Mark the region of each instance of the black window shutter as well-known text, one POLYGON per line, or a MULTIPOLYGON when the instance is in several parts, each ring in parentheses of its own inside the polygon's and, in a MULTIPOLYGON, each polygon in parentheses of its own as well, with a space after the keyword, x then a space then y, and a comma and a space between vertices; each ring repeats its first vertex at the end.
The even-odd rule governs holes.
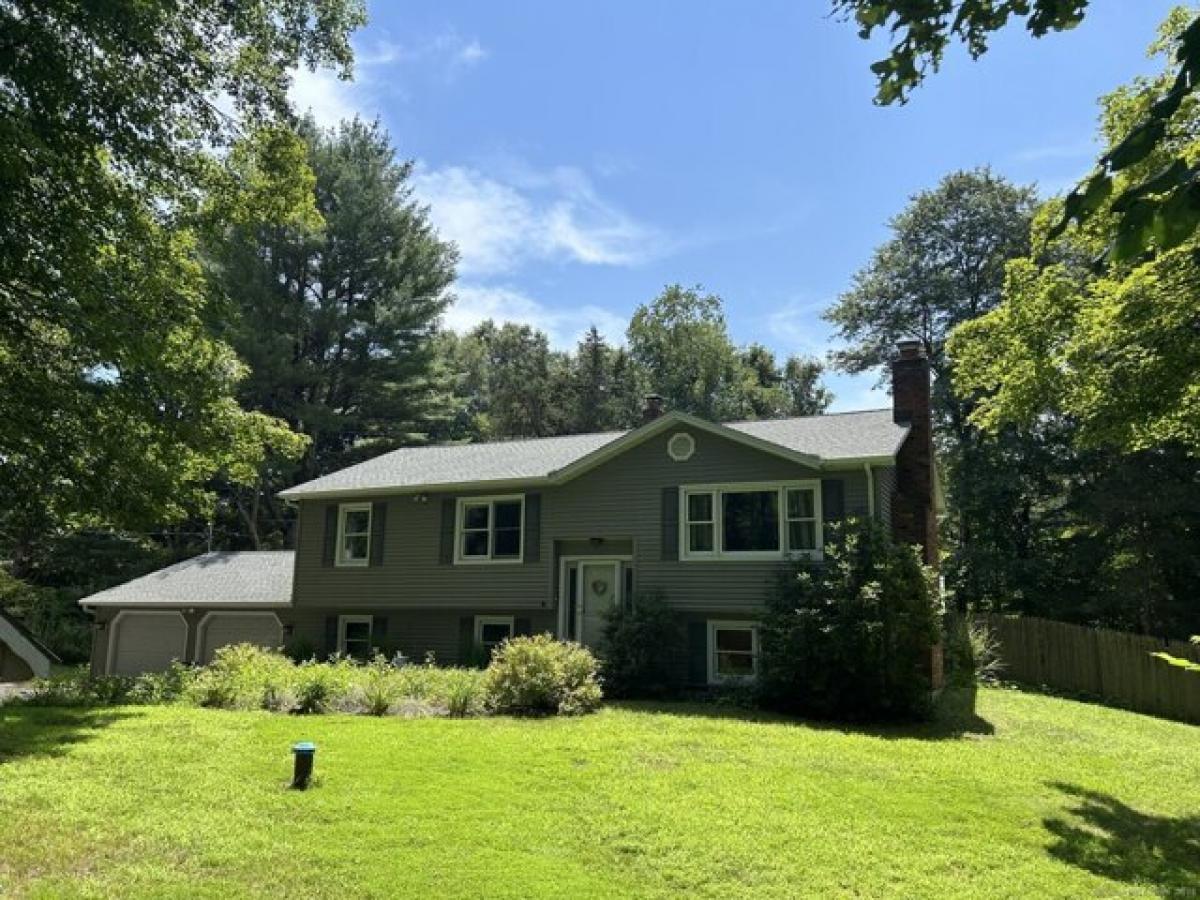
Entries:
POLYGON ((441 507, 440 538, 440 550, 439 561, 444 564, 452 564, 454 559, 454 552, 456 504, 454 498, 444 498, 441 507))
POLYGON ((541 493, 536 493, 525 494, 524 505, 524 520, 523 553, 525 562, 540 562, 541 520, 541 493))
POLYGON ((518 617, 514 619, 514 628, 513 630, 514 636, 527 636, 532 634, 532 626, 530 618, 518 617))
POLYGON ((374 566, 382 565, 386 527, 387 501, 380 501, 372 504, 370 548, 369 565, 374 566))
POLYGON ((824 479, 821 486, 822 490, 823 521, 837 521, 845 518, 845 487, 843 479, 824 479))
POLYGON ((708 683, 708 621, 701 620, 688 622, 688 682, 695 685, 708 683))
POLYGON ((372 628, 372 648, 383 650, 388 644, 388 618, 385 616, 373 615, 372 628))
POLYGON ((459 620, 459 654, 458 665, 465 666, 472 664, 474 653, 474 616, 462 616, 459 620))
POLYGON ((678 560, 679 552, 679 487, 663 487, 662 494, 662 506, 661 515, 662 533, 661 560, 666 561, 678 560))
POLYGON ((322 566, 330 566, 334 565, 337 536, 338 520, 338 507, 336 503, 326 506, 322 556, 322 566))
POLYGON ((338 636, 338 616, 327 616, 325 619, 325 651, 326 655, 330 655, 334 653, 338 650, 337 642, 338 636))

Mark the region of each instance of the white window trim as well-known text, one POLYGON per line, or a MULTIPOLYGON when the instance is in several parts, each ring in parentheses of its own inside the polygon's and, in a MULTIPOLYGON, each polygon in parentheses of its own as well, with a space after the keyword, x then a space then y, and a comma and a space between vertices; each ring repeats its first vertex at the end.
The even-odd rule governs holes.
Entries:
POLYGON ((454 538, 454 564, 459 565, 486 565, 519 564, 524 563, 524 549, 526 503, 524 494, 461 497, 457 499, 454 538), (520 517, 518 555, 513 558, 492 558, 495 527, 495 518, 494 507, 496 502, 520 501, 520 517), (488 536, 488 556, 464 556, 462 552, 463 546, 463 529, 465 509, 467 505, 473 505, 489 503, 488 536))
POLYGON ((488 625, 507 625, 509 629, 509 638, 515 636, 515 616, 480 615, 476 615, 474 621, 474 638, 476 646, 482 646, 483 642, 482 632, 484 627, 488 625))
POLYGON ((695 449, 695 439, 690 433, 680 431, 674 434, 668 439, 667 446, 668 455, 673 461, 680 462, 684 462, 690 459, 694 455, 695 449), (678 453, 674 448, 675 443, 681 440, 686 442, 686 450, 678 453))
POLYGON ((335 566, 347 568, 357 568, 369 566, 372 548, 371 543, 373 527, 373 503, 343 503, 338 506, 337 540, 334 557, 335 566), (344 556, 345 544, 345 523, 348 513, 367 511, 367 552, 363 559, 348 559, 344 556))
MULTIPOLYGON (((343 655, 347 654, 345 645, 346 625, 351 624, 367 624, 369 632, 368 644, 373 644, 374 639, 373 626, 374 617, 370 615, 340 615, 338 619, 337 652, 343 655)), ((368 646, 368 656, 373 647, 368 646)))
POLYGON ((758 623, 751 621, 725 620, 708 620, 707 659, 708 684, 736 684, 755 680, 758 676, 760 652, 758 623), (717 653, 716 634, 717 630, 749 630, 752 635, 751 649, 753 672, 749 679, 732 676, 720 676, 717 671, 717 653))
POLYGON ((728 561, 806 559, 823 559, 823 516, 820 478, 795 481, 777 482, 757 482, 681 485, 679 492, 679 559, 683 561, 728 561), (722 549, 724 532, 722 493, 775 490, 778 494, 779 526, 779 550, 757 551, 726 551, 722 549), (786 492, 791 489, 808 489, 813 491, 815 522, 815 550, 793 550, 788 547, 788 525, 786 492), (691 552, 689 548, 689 526, 687 502, 689 494, 713 494, 714 538, 712 551, 691 552))

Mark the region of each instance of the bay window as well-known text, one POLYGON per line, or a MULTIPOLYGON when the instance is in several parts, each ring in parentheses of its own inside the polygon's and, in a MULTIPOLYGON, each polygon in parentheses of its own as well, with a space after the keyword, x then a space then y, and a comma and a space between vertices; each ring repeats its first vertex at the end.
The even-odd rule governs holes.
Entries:
POLYGON ((821 550, 820 484, 817 480, 805 482, 687 486, 681 490, 681 559, 745 559, 754 558, 777 559, 795 555, 815 555, 821 550))

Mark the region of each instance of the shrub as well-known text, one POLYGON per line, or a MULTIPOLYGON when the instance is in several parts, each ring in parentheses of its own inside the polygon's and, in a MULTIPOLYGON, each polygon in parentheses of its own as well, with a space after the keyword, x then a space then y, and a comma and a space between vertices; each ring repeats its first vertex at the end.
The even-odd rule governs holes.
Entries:
POLYGON ((672 664, 682 645, 682 631, 678 615, 669 607, 662 593, 638 595, 630 607, 622 605, 613 606, 607 615, 604 633, 603 678, 605 693, 617 697, 633 697, 637 696, 660 697, 668 694, 678 687, 678 679, 672 664))
POLYGON ((41 706, 59 706, 74 707, 124 704, 129 701, 130 692, 134 685, 134 679, 126 676, 92 676, 84 665, 46 679, 35 679, 25 703, 41 706))
POLYGON ((198 670, 174 660, 166 672, 158 673, 144 673, 134 678, 127 696, 128 702, 141 705, 154 705, 176 702, 183 696, 196 676, 198 670))
POLYGON ((590 651, 576 643, 560 642, 546 633, 529 637, 517 637, 504 642, 495 652, 484 679, 488 707, 494 711, 518 714, 582 714, 596 709, 603 698, 597 676, 597 663, 590 651))
POLYGON ((184 692, 185 698, 205 707, 250 709, 257 708, 273 709, 291 705, 294 666, 290 660, 277 651, 263 649, 250 644, 238 644, 218 648, 211 664, 200 669, 187 685, 184 692))
POLYGON ((283 654, 295 663, 299 664, 316 658, 317 650, 314 642, 306 638, 297 638, 288 642, 283 649, 283 654))
POLYGON ((838 718, 909 718, 927 715, 930 710, 930 653, 938 637, 938 602, 932 572, 922 565, 915 548, 894 543, 879 523, 854 521, 830 529, 823 562, 806 562, 782 582, 769 600, 761 631, 760 695, 765 705, 786 711, 838 718))
POLYGON ((980 683, 993 683, 999 680, 1005 665, 999 655, 999 643, 995 635, 986 623, 968 614, 948 616, 944 650, 945 656, 947 685, 965 687, 980 683))
POLYGON ((382 654, 378 654, 357 673, 355 691, 361 699, 363 711, 370 715, 379 716, 386 715, 400 696, 400 687, 397 677, 397 671, 382 654))
POLYGON ((485 707, 485 695, 483 679, 483 673, 478 670, 464 669, 443 670, 445 675, 443 700, 446 710, 452 717, 467 717, 481 714, 485 707))
POLYGON ((316 714, 326 712, 340 704, 344 704, 351 690, 354 672, 357 667, 352 659, 334 656, 327 662, 320 662, 312 658, 296 667, 293 680, 293 689, 295 693, 295 711, 302 714, 316 714))

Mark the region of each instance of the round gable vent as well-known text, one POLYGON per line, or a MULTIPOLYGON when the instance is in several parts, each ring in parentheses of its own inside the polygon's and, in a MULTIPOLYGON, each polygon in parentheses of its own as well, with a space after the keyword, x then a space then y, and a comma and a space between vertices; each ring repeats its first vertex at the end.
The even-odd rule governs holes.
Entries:
POLYGON ((681 462, 690 459, 695 450, 695 441, 690 434, 680 432, 673 435, 669 440, 667 446, 668 454, 673 461, 681 462))

